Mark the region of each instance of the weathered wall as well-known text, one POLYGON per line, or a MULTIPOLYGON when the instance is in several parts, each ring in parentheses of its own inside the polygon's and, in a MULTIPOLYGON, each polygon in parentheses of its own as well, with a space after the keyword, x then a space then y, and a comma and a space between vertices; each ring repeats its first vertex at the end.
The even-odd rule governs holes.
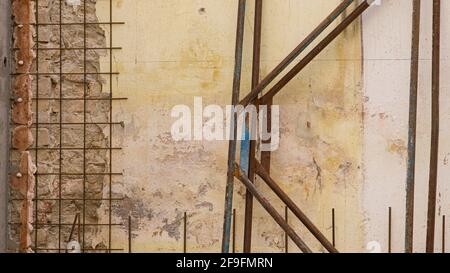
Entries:
MULTIPOLYGON (((108 190, 107 175, 86 175, 86 183, 83 183, 83 167, 86 173, 108 173, 108 151, 99 148, 108 148, 109 125, 96 123, 107 123, 109 119, 109 100, 91 100, 95 98, 109 98, 109 93, 102 88, 102 75, 88 74, 86 78, 86 87, 84 87, 84 76, 79 74, 83 72, 84 64, 88 73, 99 72, 100 55, 106 55, 105 50, 87 50, 85 61, 83 50, 72 50, 83 46, 84 31, 82 25, 63 25, 61 40, 57 24, 60 19, 59 3, 62 3, 62 23, 83 22, 83 7, 72 1, 47 0, 39 2, 38 23, 49 25, 40 25, 34 37, 40 48, 54 48, 50 50, 39 50, 30 72, 43 73, 39 77, 34 76, 32 80, 33 104, 33 135, 34 143, 30 150, 37 167, 37 172, 41 174, 36 177, 38 206, 31 216, 38 231, 32 233, 32 242, 39 252, 57 252, 59 248, 65 249, 71 226, 66 224, 73 222, 76 214, 82 212, 85 207, 85 248, 89 250, 99 250, 107 248, 108 241, 102 241, 97 235, 105 227, 93 226, 99 223, 98 214, 103 211, 101 199, 108 190), (59 172, 78 175, 54 175, 59 172), (60 69, 64 73, 75 73, 58 76, 60 69), (59 51, 59 46, 72 49, 59 51), (90 123, 85 127, 79 123, 85 122, 90 123), (88 100, 84 105, 83 96, 88 100), (60 198, 65 200, 61 202, 56 201, 60 198), (64 149, 59 153, 59 146, 64 149), (75 100, 59 100, 70 98, 75 100), (86 147, 85 155, 82 147, 86 147), (59 126, 59 121, 65 125, 59 126), (83 199, 88 199, 84 204, 83 199), (64 223, 60 228, 59 223, 64 223)), ((20 211, 23 197, 15 187, 11 187, 10 217, 11 227, 9 236, 13 242, 18 242, 20 223, 20 211)), ((105 34, 98 25, 90 24, 86 28, 86 46, 90 48, 105 47, 106 41, 105 34)), ((98 22, 96 15, 96 1, 86 1, 86 22, 98 22)), ((11 155, 11 172, 15 175, 19 170, 19 153, 15 149, 11 155)), ((14 250, 16 246, 11 244, 10 248, 14 250)), ((73 235, 78 237, 78 229, 73 235)))
MULTIPOLYGON (((404 248, 405 197, 409 90, 411 45, 412 0, 383 0, 381 6, 372 8, 363 18, 365 115, 364 124, 364 208, 368 233, 366 241, 379 241, 383 251, 387 251, 388 206, 391 206, 393 211, 393 251, 401 252, 404 248)), ((415 251, 425 252, 427 200, 428 192, 428 177, 431 135, 431 64, 432 0, 422 0, 421 39, 418 103, 417 159, 415 211, 415 238, 414 245, 415 251)), ((447 136, 449 128, 449 80, 446 76, 449 72, 450 1, 442 1, 441 86, 441 118, 438 186, 439 184, 436 224, 436 250, 441 250, 441 237, 442 215, 448 214, 450 198, 448 194, 449 188, 447 181, 449 173, 448 158, 450 146, 447 136)))
MULTIPOLYGON (((127 22, 124 26, 115 27, 113 44, 124 48, 114 56, 114 68, 121 73, 118 81, 114 82, 115 96, 130 98, 114 108, 115 120, 124 120, 125 124, 120 145, 125 148, 113 161, 113 171, 124 171, 124 185, 115 190, 125 193, 127 198, 122 206, 113 211, 118 220, 126 220, 130 212, 133 217, 133 251, 182 251, 183 213, 188 212, 188 251, 220 251, 226 169, 227 142, 174 142, 170 135, 171 125, 175 120, 169 116, 172 107, 179 104, 193 105, 193 96, 201 96, 205 105, 209 104, 228 105, 231 100, 231 92, 237 7, 236 1, 136 0, 132 1, 114 1, 114 19, 127 22)), ((356 22, 278 96, 275 102, 281 105, 281 147, 273 155, 272 173, 281 185, 317 224, 321 230, 331 238, 331 208, 337 208, 337 246, 344 251, 361 251, 364 247, 363 215, 361 210, 362 164, 362 140, 361 45, 360 24, 356 22)), ((284 58, 339 2, 326 0, 315 1, 303 0, 290 1, 266 0, 264 4, 262 59, 263 76, 284 58)), ((253 251, 284 252, 284 233, 260 206, 255 204, 253 251)), ((253 1, 248 1, 249 5, 246 18, 246 38, 242 94, 248 93, 250 82, 253 1)), ((242 251, 243 205, 244 188, 236 183, 235 205, 237 209, 237 250, 242 251)), ((101 21, 109 20, 109 1, 98 1, 98 14, 101 21)), ((298 222, 291 221, 316 251, 321 250, 298 222)), ((126 246, 126 233, 117 231, 114 240, 126 246)), ((268 195, 282 214, 285 207, 272 195, 268 195)), ((258 187, 269 193, 258 180, 258 187)), ((297 251, 293 244, 290 249, 297 251)))
POLYGON ((9 120, 10 94, 9 92, 10 88, 9 71, 10 61, 9 53, 10 45, 10 27, 9 20, 11 12, 10 11, 10 1, 0 1, 0 56, 1 60, 0 69, 0 253, 6 251, 7 212, 7 202, 8 168, 9 140, 9 120))
MULTIPOLYGON (((113 45, 123 47, 113 55, 113 70, 122 73, 112 83, 114 97, 129 97, 127 101, 113 102, 114 121, 124 121, 124 126, 114 127, 113 147, 124 147, 113 154, 113 168, 109 170, 107 153, 97 152, 86 155, 93 163, 90 167, 97 171, 124 172, 124 177, 113 182, 113 196, 125 196, 124 202, 114 203, 112 223, 126 222, 130 214, 133 220, 133 252, 183 251, 183 213, 188 212, 188 252, 219 251, 222 231, 224 190, 226 175, 227 142, 174 142, 169 134, 174 119, 170 117, 172 106, 183 104, 193 107, 193 96, 202 96, 204 105, 213 104, 224 106, 230 104, 237 5, 235 0, 135 0, 131 1, 113 0, 113 21, 124 21, 125 25, 114 26, 113 45)), ((273 153, 272 175, 327 236, 331 237, 331 209, 336 208, 337 248, 343 251, 366 251, 367 244, 372 241, 380 242, 381 251, 387 251, 388 207, 393 208, 393 251, 403 251, 407 129, 408 116, 411 19, 411 0, 383 0, 379 7, 371 7, 362 20, 353 24, 297 77, 286 88, 274 101, 281 106, 281 141, 279 150, 273 153)), ((339 0, 265 0, 263 13, 262 74, 266 74, 338 4, 339 0)), ((431 0, 423 0, 420 77, 415 234, 415 251, 424 251, 429 154, 431 65, 431 0)), ((255 201, 253 248, 255 252, 284 252, 284 233, 255 201)), ((449 84, 442 78, 442 117, 438 211, 436 241, 440 242, 440 216, 447 212, 449 199, 446 183, 450 145, 446 139, 448 111, 446 96, 449 84)), ((247 93, 250 85, 253 13, 253 1, 248 1, 242 94, 247 93)), ((449 2, 443 0, 442 76, 448 72, 449 2)), ((235 204, 237 211, 237 252, 242 250, 244 188, 236 183, 235 204)), ((88 1, 90 20, 109 21, 109 0, 88 1)), ((107 245, 108 231, 104 228, 87 228, 88 248, 102 249, 107 245)), ((95 201, 87 210, 90 223, 108 223, 108 203, 95 201)), ((97 46, 109 46, 109 26, 92 27, 88 35, 88 43, 97 46)), ((39 118, 56 122, 62 116, 58 102, 39 103, 39 118)), ((90 96, 108 96, 110 82, 107 77, 89 77, 90 96)), ((109 56, 104 52, 89 52, 89 67, 94 71, 109 71, 109 56)), ((103 126, 94 126, 86 133, 93 138, 93 147, 102 147, 109 142, 108 129, 103 126)), ((58 222, 58 203, 50 200, 39 209, 39 220, 58 222)), ((39 247, 57 247, 58 228, 43 227, 39 240, 39 247)), ((39 155, 42 171, 56 171, 59 167, 58 153, 46 151, 39 155)), ((63 80, 63 94, 70 96, 83 95, 81 78, 69 77, 63 80)), ((80 177, 68 177, 62 181, 64 193, 73 198, 80 198, 80 177)), ((99 198, 108 194, 107 177, 90 180, 88 192, 99 198)), ((43 127, 37 142, 46 147, 58 147, 58 132, 43 127)), ((68 147, 80 147, 83 133, 78 127, 64 132, 63 143, 68 147)), ((43 76, 41 86, 45 96, 59 94, 59 78, 43 76)), ((65 170, 79 169, 83 159, 78 150, 62 156, 65 170)), ((59 182, 53 178, 40 178, 44 191, 40 195, 44 197, 57 197, 59 182)), ((127 249, 127 227, 113 228, 113 248, 127 249)), ((82 120, 82 106, 73 103, 61 106, 70 114, 63 113, 62 119, 70 121, 82 120)), ((83 35, 80 29, 66 28, 63 40, 66 46, 81 44, 83 35)), ((58 1, 42 1, 43 17, 53 22, 57 19, 58 1)), ((108 120, 108 105, 97 103, 87 112, 94 120, 108 120)), ((58 46, 58 28, 43 30, 41 46, 58 46)), ((59 56, 54 52, 42 56, 42 67, 54 72, 59 68, 59 56)), ((64 65, 73 71, 80 69, 82 52, 64 56, 64 65)), ((80 211, 80 203, 75 201, 63 206, 64 222, 72 222, 75 213, 80 211)), ((290 221, 315 251, 322 250, 292 215, 290 221)), ((82 20, 80 9, 65 3, 64 20, 82 20)), ((282 213, 285 207, 258 179, 257 184, 282 213)), ((17 208, 11 201, 11 221, 15 220, 17 208)), ((63 229, 63 237, 67 237, 68 229, 63 229)), ((293 244, 289 250, 297 251, 293 244)))

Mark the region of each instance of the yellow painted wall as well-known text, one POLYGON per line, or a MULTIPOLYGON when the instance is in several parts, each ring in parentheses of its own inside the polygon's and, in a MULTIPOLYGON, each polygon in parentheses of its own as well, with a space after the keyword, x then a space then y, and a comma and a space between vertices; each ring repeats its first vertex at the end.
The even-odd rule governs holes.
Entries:
MULTIPOLYGON (((193 105, 193 96, 201 96, 205 105, 209 104, 228 105, 231 101, 231 94, 237 9, 237 0, 113 0, 113 20, 124 21, 126 25, 114 26, 113 46, 121 46, 123 50, 115 51, 113 68, 122 74, 113 82, 113 97, 128 97, 127 101, 115 102, 113 109, 116 121, 124 121, 125 126, 114 128, 114 143, 125 148, 113 154, 114 172, 124 172, 124 177, 114 182, 113 194, 125 194, 126 198, 114 215, 115 221, 126 221, 129 213, 133 216, 133 252, 181 252, 183 244, 183 213, 188 212, 188 252, 220 251, 223 217, 224 191, 226 178, 227 142, 173 142, 169 131, 174 120, 170 115, 172 107, 179 104, 193 105)), ((358 21, 291 82, 275 100, 281 111, 281 141, 279 150, 273 153, 272 175, 331 240, 331 209, 336 207, 337 233, 337 247, 343 251, 361 251, 364 247, 364 218, 361 208, 362 154, 361 29, 358 21)), ((263 15, 262 74, 265 75, 289 53, 340 1, 336 0, 265 0, 263 15)), ((253 246, 254 252, 284 252, 284 233, 259 204, 255 203, 253 246)), ((253 1, 248 1, 242 94, 249 92, 251 73, 251 39, 253 32, 253 1)), ((236 182, 235 205, 237 212, 237 250, 242 251, 243 212, 244 188, 236 182)), ((292 214, 290 221, 315 251, 323 251, 292 214)), ((127 236, 124 228, 114 228, 113 233, 113 248, 127 248, 127 236)), ((109 1, 99 0, 97 6, 99 21, 109 21, 109 1)), ((264 191, 280 213, 285 213, 282 204, 258 179, 257 186, 264 191)), ((109 70, 109 56, 104 56, 102 70, 109 70)), ((292 242, 289 250, 298 251, 292 242)), ((110 89, 106 80, 104 90, 110 89)))

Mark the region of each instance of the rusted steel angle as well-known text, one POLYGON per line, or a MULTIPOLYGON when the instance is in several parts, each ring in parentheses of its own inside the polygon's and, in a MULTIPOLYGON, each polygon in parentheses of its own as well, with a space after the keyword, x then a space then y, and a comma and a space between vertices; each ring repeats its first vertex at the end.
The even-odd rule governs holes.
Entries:
MULTIPOLYGON (((234 165, 236 157, 237 135, 237 115, 233 112, 232 124, 231 139, 229 142, 228 157, 228 163, 227 178, 225 198, 224 218, 222 242, 222 253, 229 253, 231 232, 233 192, 234 187, 234 165)), ((239 101, 242 64, 243 47, 246 1, 244 0, 239 0, 238 9, 238 16, 235 55, 235 61, 233 85, 232 98, 232 105, 237 105, 239 101)))
POLYGON ((429 183, 428 204, 427 223, 426 246, 426 253, 434 253, 436 205, 437 186, 438 166, 439 144, 439 127, 440 123, 439 118, 440 118, 439 99, 440 93, 440 45, 441 11, 441 0, 433 0, 433 26, 432 59, 432 127, 431 138, 430 161, 429 183))
MULTIPOLYGON (((256 87, 259 82, 260 78, 261 41, 262 21, 262 14, 263 0, 255 0, 254 36, 253 47, 252 83, 252 88, 256 87)), ((245 212, 244 235, 244 244, 243 249, 244 253, 251 253, 253 212, 253 197, 250 191, 246 190, 245 212)), ((257 142, 250 137, 242 142, 248 142, 249 151, 241 150, 240 158, 248 158, 248 177, 250 181, 254 182, 255 176, 255 163, 257 142), (247 154, 242 154, 243 152, 247 154)), ((252 121, 250 117, 246 123, 246 135, 251 136, 251 129, 253 126, 252 121)), ((247 145, 240 145, 245 147, 247 145)))
POLYGON ((407 169, 406 192, 405 239, 405 252, 409 253, 413 253, 414 207, 415 175, 416 142, 417 116, 417 104, 418 82, 419 76, 418 72, 419 66, 420 31, 421 0, 413 0, 412 29, 411 65, 410 90, 409 115, 408 140, 408 156, 407 169))
POLYGON ((262 91, 287 67, 314 41, 318 36, 348 8, 355 0, 345 0, 340 4, 318 25, 297 47, 278 65, 255 87, 251 91, 244 99, 240 101, 240 104, 244 106, 248 105, 251 101, 255 100, 262 91))
POLYGON ((352 23, 370 6, 369 0, 363 2, 350 14, 339 24, 313 49, 279 81, 260 99, 260 103, 263 104, 267 103, 270 100, 285 86, 301 71, 334 40, 352 23))

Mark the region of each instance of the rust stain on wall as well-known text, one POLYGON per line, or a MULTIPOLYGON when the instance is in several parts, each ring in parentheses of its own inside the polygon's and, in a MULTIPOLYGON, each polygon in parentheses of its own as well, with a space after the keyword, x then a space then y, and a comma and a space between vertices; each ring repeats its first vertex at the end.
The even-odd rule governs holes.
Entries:
POLYGON ((19 192, 23 199, 21 203, 20 215, 19 252, 28 253, 32 252, 31 247, 32 243, 31 234, 33 230, 34 219, 33 214, 33 200, 35 189, 35 179, 34 175, 35 169, 30 153, 27 151, 33 142, 33 139, 30 128, 32 124, 32 112, 31 108, 32 100, 32 94, 31 85, 32 77, 29 75, 34 58, 34 54, 32 49, 34 45, 33 37, 34 29, 32 25, 34 22, 34 2, 27 0, 15 0, 12 4, 12 12, 14 25, 13 40, 13 46, 17 49, 14 53, 15 71, 18 75, 13 79, 13 93, 14 103, 12 109, 12 120, 15 124, 12 137, 13 147, 19 151, 20 155, 17 173, 11 174, 11 187, 19 192))

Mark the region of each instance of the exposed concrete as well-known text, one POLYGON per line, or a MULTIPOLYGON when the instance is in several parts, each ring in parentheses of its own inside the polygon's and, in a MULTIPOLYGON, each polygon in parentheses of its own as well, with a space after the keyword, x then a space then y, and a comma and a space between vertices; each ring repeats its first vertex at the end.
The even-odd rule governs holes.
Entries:
POLYGON ((10 101, 10 43, 11 39, 10 28, 10 20, 11 12, 10 5, 11 1, 7 0, 2 0, 0 3, 0 67, 0 252, 6 252, 7 230, 7 210, 8 174, 8 160, 3 160, 8 158, 9 150, 9 123, 10 101))
MULTIPOLYGON (((36 165, 41 173, 57 173, 60 169, 65 173, 82 173, 84 162, 87 173, 108 173, 108 154, 106 150, 87 150, 85 160, 82 149, 84 135, 86 135, 86 148, 108 148, 109 127, 105 123, 109 121, 109 100, 89 100, 86 104, 86 121, 103 123, 100 125, 86 125, 86 133, 81 125, 64 126, 61 135, 61 146, 73 150, 63 150, 61 159, 58 151, 45 149, 60 147, 60 127, 40 124, 38 130, 33 128, 32 133, 34 141, 33 146, 42 149, 38 152, 36 165)), ((59 230, 57 223, 72 223, 76 214, 83 211, 83 189, 87 198, 96 200, 86 202, 85 219, 86 224, 95 224, 99 222, 98 211, 103 212, 102 205, 107 207, 108 203, 99 201, 106 196, 108 189, 108 176, 87 176, 84 190, 82 175, 63 176, 60 182, 58 175, 37 177, 37 194, 40 199, 47 199, 38 201, 36 222, 54 224, 52 225, 40 225, 37 240, 33 231, 32 243, 37 242, 37 247, 44 249, 52 249, 65 248, 71 230, 64 226, 59 230), (61 198, 70 200, 58 203, 60 186, 61 188, 61 198), (59 245, 59 234, 61 238, 59 245)), ((39 123, 59 122, 70 123, 83 122, 84 104, 82 100, 85 90, 87 98, 108 98, 108 88, 102 89, 102 83, 106 81, 102 76, 93 74, 87 75, 86 91, 84 87, 84 76, 76 74, 64 76, 46 75, 31 79, 33 96, 57 98, 61 96, 81 99, 72 101, 64 101, 60 105, 58 100, 44 100, 33 103, 33 124, 39 115, 39 123), (39 94, 36 93, 37 82, 39 85, 39 94)), ((70 1, 48 0, 39 2, 39 23, 59 23, 59 3, 63 5, 62 14, 63 22, 83 22, 83 11, 78 2, 70 1)), ((63 72, 83 73, 84 59, 83 49, 63 51, 62 60, 63 72)), ((79 25, 64 26, 62 30, 62 47, 72 48, 83 46, 83 27, 79 25)), ((60 64, 59 50, 40 50, 39 55, 39 72, 59 72, 60 64)), ((11 193, 10 212, 10 222, 16 223, 22 220, 20 198, 23 198, 20 185, 16 182, 16 178, 12 176, 11 193)), ((107 246, 107 239, 102 241, 98 233, 102 232, 102 227, 85 225, 85 249, 104 250, 107 246)), ((59 47, 59 27, 51 26, 40 26, 38 30, 39 34, 39 47, 59 47)), ((106 37, 99 25, 88 25, 86 29, 87 47, 101 48, 106 46, 106 37)), ((99 63, 100 55, 107 55, 105 50, 87 50, 86 55, 87 72, 99 72, 99 63)), ((30 144, 30 135, 23 130, 15 130, 15 135, 21 139, 13 142, 14 147, 22 149, 30 144)), ((20 163, 26 161, 16 150, 11 153, 11 168, 13 173, 22 170, 20 163)), ((86 1, 86 13, 88 22, 96 21, 95 11, 96 1, 86 1)), ((18 241, 20 231, 17 226, 12 226, 9 235, 13 241, 18 241)), ((33 60, 32 71, 36 71, 37 61, 33 60)), ((74 238, 78 238, 78 230, 75 230, 74 238)), ((34 161, 36 156, 33 150, 31 154, 34 161)))

